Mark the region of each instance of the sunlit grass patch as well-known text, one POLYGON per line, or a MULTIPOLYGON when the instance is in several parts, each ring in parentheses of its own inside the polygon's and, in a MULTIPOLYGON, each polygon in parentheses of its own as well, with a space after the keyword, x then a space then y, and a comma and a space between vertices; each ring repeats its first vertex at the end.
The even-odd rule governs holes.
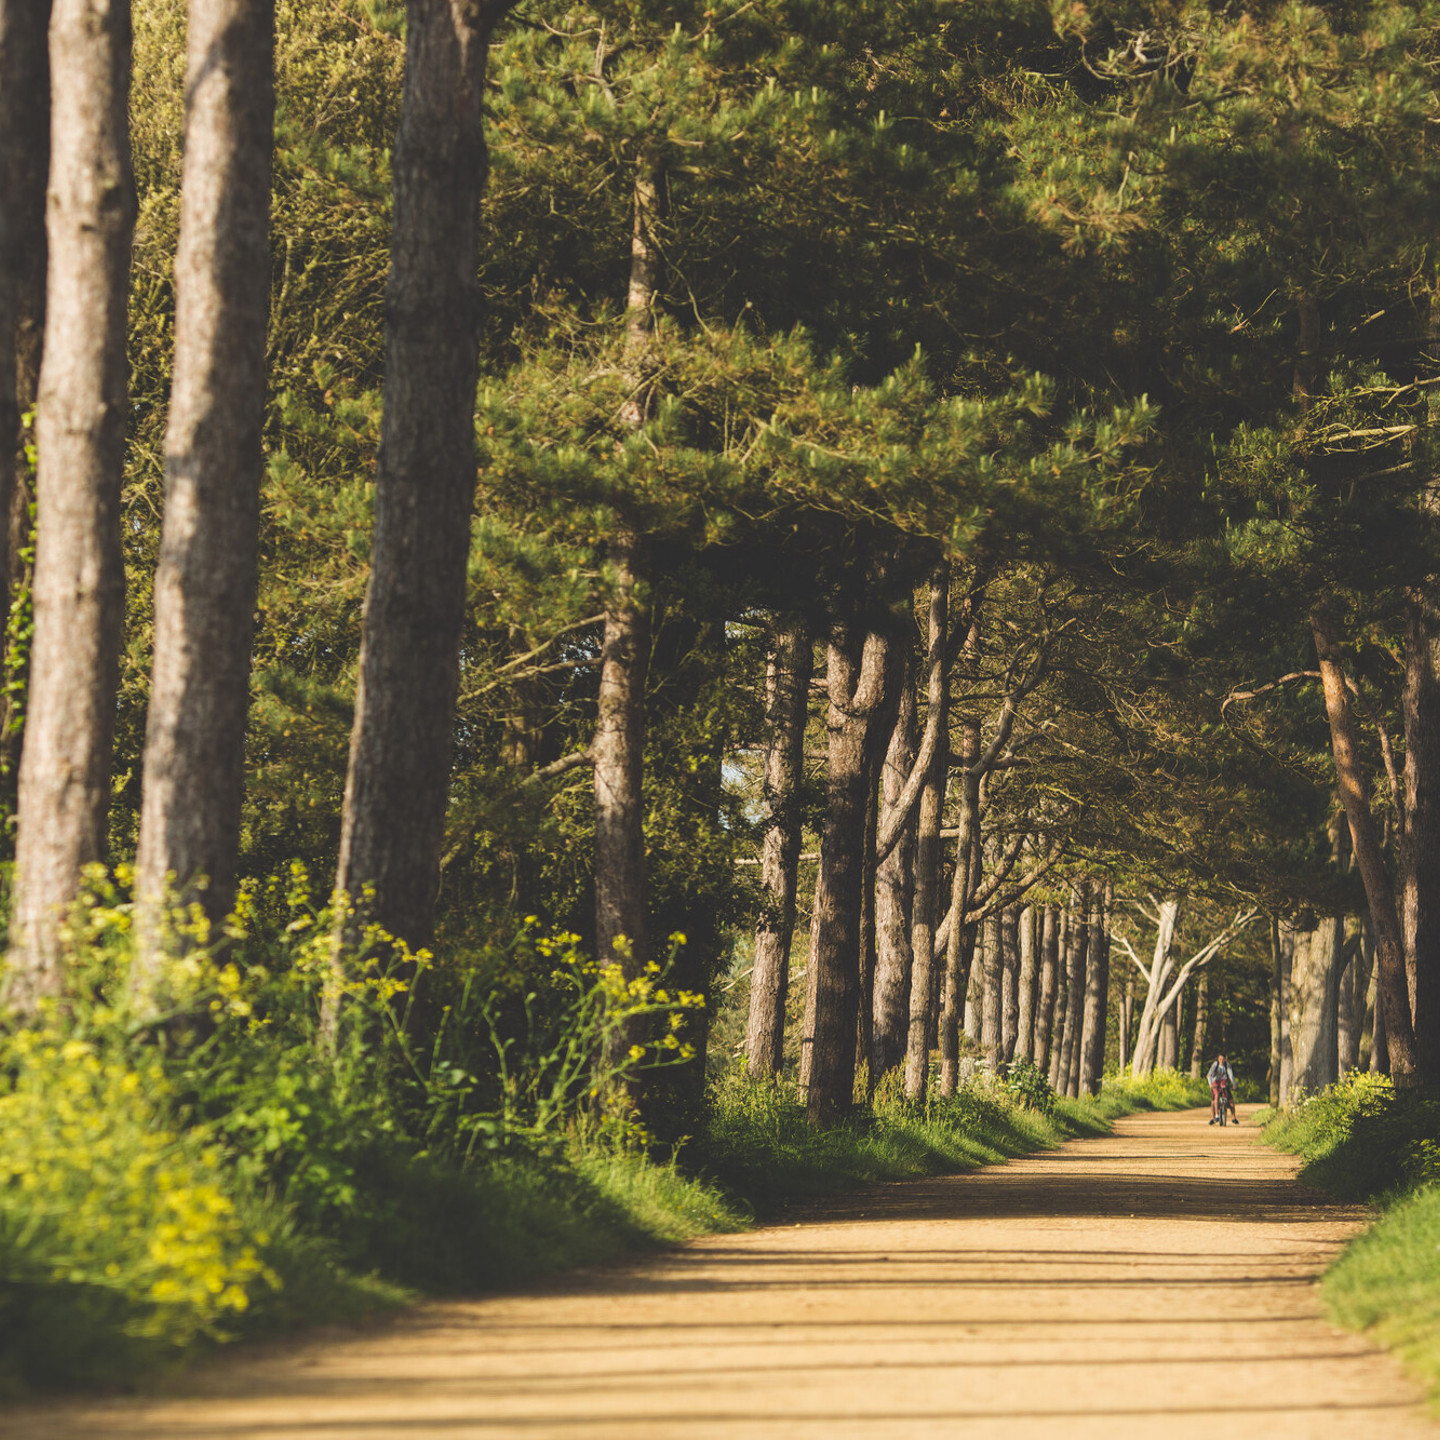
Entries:
POLYGON ((1306 1159, 1299 1178, 1343 1200, 1375 1202, 1384 1210, 1373 1227, 1350 1243, 1323 1279, 1323 1297, 1328 1312, 1338 1324, 1368 1333, 1400 1356, 1428 1386, 1433 1403, 1440 1404, 1440 1102, 1432 1097, 1395 1091, 1386 1077, 1353 1072, 1335 1085, 1271 1116, 1263 1131, 1266 1142, 1306 1159))

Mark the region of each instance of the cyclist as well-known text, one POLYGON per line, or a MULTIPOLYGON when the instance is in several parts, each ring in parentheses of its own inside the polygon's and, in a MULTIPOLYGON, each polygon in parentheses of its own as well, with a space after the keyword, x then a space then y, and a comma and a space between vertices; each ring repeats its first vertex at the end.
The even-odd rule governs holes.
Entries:
POLYGON ((1238 1115, 1235 1111, 1233 1098, 1234 1072, 1227 1062, 1226 1054, 1221 1053, 1209 1068, 1207 1075, 1212 1097, 1210 1125, 1222 1123, 1226 1108, 1238 1125, 1238 1115))

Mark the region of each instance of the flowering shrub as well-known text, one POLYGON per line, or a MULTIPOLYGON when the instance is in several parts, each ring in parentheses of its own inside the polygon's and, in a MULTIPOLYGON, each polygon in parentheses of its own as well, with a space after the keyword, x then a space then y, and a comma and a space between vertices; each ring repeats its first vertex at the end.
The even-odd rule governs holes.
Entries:
POLYGON ((254 1292, 279 1282, 258 1256, 268 1237, 250 1233, 232 1200, 222 1154, 202 1131, 175 1128, 169 1107, 170 1089, 161 1066, 152 1059, 136 1064, 64 1032, 69 1027, 52 1017, 49 1023, 13 1032, 0 1047, 0 1282, 7 1328, 13 1331, 22 1371, 34 1370, 24 1354, 41 1313, 66 1333, 66 1352, 88 1345, 103 1351, 120 1374, 139 1352, 153 1357, 181 1351, 200 1336, 222 1336, 227 1323, 249 1307, 254 1292))

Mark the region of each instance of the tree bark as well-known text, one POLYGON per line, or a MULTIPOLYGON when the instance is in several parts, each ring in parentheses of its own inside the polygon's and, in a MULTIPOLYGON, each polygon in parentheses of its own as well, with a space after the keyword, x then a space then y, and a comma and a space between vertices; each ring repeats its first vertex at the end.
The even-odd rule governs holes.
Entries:
POLYGON ((479 361, 478 215, 487 159, 482 123, 487 55, 491 33, 513 0, 478 0, 460 7, 443 0, 407 0, 405 84, 394 161, 394 216, 387 295, 384 406, 376 479, 371 571, 365 604, 355 715, 343 809, 337 887, 387 932, 414 946, 429 945, 433 935, 465 604, 471 514, 477 477, 473 420, 479 361))
POLYGON ((1339 984, 1337 1015, 1337 1035, 1338 1069, 1341 1076, 1355 1069, 1359 1062, 1360 1036, 1360 1011, 1363 1007, 1363 993, 1357 998, 1357 977, 1361 969, 1360 942, 1361 925, 1358 916, 1345 917, 1342 963, 1339 984))
POLYGON ((1002 1058, 1007 1067, 1014 1056, 1019 1034, 1020 920, 1020 906, 1010 906, 1001 912, 1002 924, 1001 931, 1003 968, 1002 989, 1002 1058))
POLYGON ((1079 1090, 1081 1094, 1098 1095, 1103 1077, 1108 1023, 1109 993, 1109 954, 1108 925, 1113 888, 1108 880, 1103 887, 1097 886, 1092 889, 1080 1049, 1079 1090))
POLYGON ((1305 1096, 1314 1095, 1337 1079, 1338 1034, 1336 1025, 1339 969, 1343 943, 1343 917, 1323 917, 1313 931, 1295 933, 1289 984, 1289 1035, 1292 1058, 1291 1090, 1286 1100, 1293 1100, 1295 1087, 1305 1096))
POLYGON ((1127 1071, 1130 1061, 1130 1044, 1134 1018, 1135 980, 1133 973, 1127 973, 1122 997, 1119 1021, 1119 1044, 1118 1067, 1122 1075, 1127 1071))
POLYGON ((1389 1074, 1389 1056, 1385 1025, 1385 1011, 1379 992, 1379 968, 1372 925, 1366 925, 1366 944, 1370 953, 1370 982, 1367 994, 1367 1005, 1371 1015, 1371 1039, 1368 1063, 1369 1073, 1389 1074))
MULTIPOLYGON (((644 830, 643 765, 645 730, 645 686, 650 656, 652 615, 649 594, 649 544, 637 524, 621 509, 606 547, 614 573, 614 588, 605 610, 594 752, 594 850, 596 957, 603 963, 618 961, 627 980, 640 976, 649 960, 644 830)), ((624 364, 629 391, 620 416, 625 426, 638 431, 648 413, 648 356, 653 340, 662 271, 658 237, 664 177, 657 157, 643 152, 637 160, 633 193, 629 279, 625 323, 624 364)), ((616 1048, 626 1048, 642 1039, 639 1024, 614 1038, 616 1048)))
POLYGON ((1295 946, 1295 931, 1290 921, 1284 919, 1280 924, 1278 933, 1279 951, 1280 1037, 1280 1057, 1279 1102, 1282 1108, 1290 1103, 1293 1077, 1293 1055, 1290 1022, 1290 989, 1295 946))
POLYGON ((774 1076, 782 1069, 784 1029, 790 954, 796 911, 796 873, 800 848, 803 751, 814 650, 809 626, 802 619, 777 628, 767 670, 767 747, 763 789, 765 820, 761 870, 764 899, 756 929, 746 1046, 751 1075, 774 1076))
POLYGON ((1003 1000, 1005 961, 1002 914, 996 910, 983 922, 983 939, 980 949, 981 960, 980 969, 984 996, 980 1040, 987 1064, 994 1074, 1002 1073, 1004 1062, 1003 1035, 1003 1000))
POLYGON ((1012 1057, 1033 1059, 1034 1051, 1038 964, 1037 926, 1038 912, 1032 904, 1020 912, 1018 931, 1019 962, 1016 1036, 1012 1057))
POLYGON ((1282 1039, 1281 1034, 1281 1016, 1284 1003, 1279 924, 1279 916, 1272 914, 1269 919, 1271 965, 1269 991, 1270 1045, 1270 1065, 1268 1079, 1268 1098, 1271 1106, 1278 1107, 1281 1102, 1282 1039))
POLYGON ((1069 948, 1067 963, 1066 1007, 1062 1043, 1061 1079, 1065 1095, 1078 1099, 1080 1075, 1080 1048, 1087 969, 1089 933, 1088 918, 1089 885, 1082 881, 1072 901, 1069 948))
POLYGON ((19 782, 19 837, 12 917, 8 998, 24 1012, 62 986, 60 922, 77 893, 82 867, 104 859, 124 595, 120 508, 127 397, 126 324, 131 244, 136 206, 128 126, 131 26, 127 0, 97 10, 86 0, 58 0, 49 32, 51 74, 55 77, 51 128, 52 162, 48 202, 49 292, 39 418, 39 540, 34 587, 35 631, 32 651, 26 744, 19 782))
POLYGON ((650 608, 644 593, 643 542, 633 531, 623 527, 611 538, 610 551, 616 574, 617 598, 607 608, 602 646, 597 722, 593 743, 594 770, 596 954, 603 964, 618 959, 628 979, 641 973, 648 958, 643 818, 644 690, 650 652, 650 608))
POLYGON ((1400 907, 1414 1038, 1417 1083, 1430 1083, 1440 1077, 1440 583, 1431 582, 1410 591, 1407 609, 1406 676, 1402 700, 1405 734, 1403 826, 1400 847, 1400 907))
POLYGON ((905 1095, 912 1099, 923 1099, 928 1083, 930 1033, 934 1025, 935 953, 940 904, 942 815, 948 779, 949 750, 947 677, 949 569, 943 565, 931 580, 929 615, 927 721, 934 712, 940 735, 918 804, 915 839, 911 947, 913 960, 906 1041, 905 1095))
POLYGON ((1067 907, 1051 906, 1046 909, 1054 911, 1053 945, 1054 953, 1050 960, 1054 973, 1054 981, 1049 1004, 1049 1020, 1046 1027, 1047 1079, 1052 1089, 1061 1094, 1064 1018, 1067 1007, 1068 963, 1070 936, 1069 912, 1067 907))
POLYGON ((233 908, 243 789, 266 381, 266 334, 270 277, 268 224, 273 133, 274 0, 190 0, 184 162, 175 282, 176 308, 174 373, 166 442, 166 498, 160 556, 154 584, 154 656, 147 724, 137 878, 142 969, 151 970, 165 947, 187 941, 166 926, 170 906, 198 899, 217 927, 233 908))
POLYGON ((1388 877, 1360 763, 1357 738, 1337 646, 1322 609, 1312 612, 1312 630, 1325 698, 1338 786, 1350 829, 1351 840, 1364 885, 1375 933, 1380 997, 1383 1005, 1392 1076, 1398 1088, 1412 1088, 1421 1081, 1411 1012, 1403 936, 1394 893, 1388 877))
POLYGON ((978 844, 979 776, 973 772, 980 753, 979 724, 966 718, 961 726, 961 809, 951 893, 952 925, 947 944, 939 1023, 940 1089, 942 1096, 953 1096, 958 1083, 959 1047, 962 1019, 970 993, 969 972, 973 962, 974 930, 964 920, 972 884, 975 854, 978 844))
POLYGON ((1180 999, 1177 995, 1177 1002, 1164 1011, 1160 1019, 1156 1056, 1156 1068, 1162 1070, 1172 1070, 1177 1068, 1179 1056, 1179 1021, 1180 999))
MULTIPOLYGON (((901 1062, 905 1052, 913 958, 912 943, 914 864, 916 816, 915 811, 901 828, 899 840, 876 866, 874 898, 876 958, 870 1043, 868 1050, 871 1085, 901 1062)), ((881 769, 881 813, 892 807, 901 796, 916 756, 916 709, 912 668, 908 654, 899 670, 898 711, 881 769)))
POLYGON ((1191 1079, 1200 1079, 1205 1069, 1204 1060, 1208 1014, 1208 974, 1203 973, 1199 976, 1196 991, 1196 1009, 1192 1039, 1189 1073, 1191 1079))
POLYGON ((810 965, 812 976, 804 1035, 810 1051, 804 1077, 807 1111, 811 1123, 823 1126, 843 1116, 851 1106, 855 1074, 857 1011, 860 986, 861 903, 867 788, 874 776, 872 757, 876 728, 874 722, 884 699, 889 644, 886 636, 874 629, 861 636, 858 626, 842 623, 836 625, 827 653, 828 729, 827 805, 813 908, 810 965))

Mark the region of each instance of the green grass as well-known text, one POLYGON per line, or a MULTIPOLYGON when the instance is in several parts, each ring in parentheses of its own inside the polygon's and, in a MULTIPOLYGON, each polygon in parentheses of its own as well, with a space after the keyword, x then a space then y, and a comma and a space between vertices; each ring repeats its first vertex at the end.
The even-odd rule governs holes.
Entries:
POLYGON ((1375 1225, 1348 1245, 1322 1280, 1326 1311, 1339 1325, 1365 1332, 1394 1351, 1428 1388, 1432 1403, 1440 1407, 1440 1162, 1440 1101, 1424 1096, 1396 1094, 1384 1078, 1355 1075, 1268 1120, 1263 1138, 1275 1147, 1305 1158, 1299 1178, 1345 1201, 1371 1202, 1380 1213, 1375 1225))

